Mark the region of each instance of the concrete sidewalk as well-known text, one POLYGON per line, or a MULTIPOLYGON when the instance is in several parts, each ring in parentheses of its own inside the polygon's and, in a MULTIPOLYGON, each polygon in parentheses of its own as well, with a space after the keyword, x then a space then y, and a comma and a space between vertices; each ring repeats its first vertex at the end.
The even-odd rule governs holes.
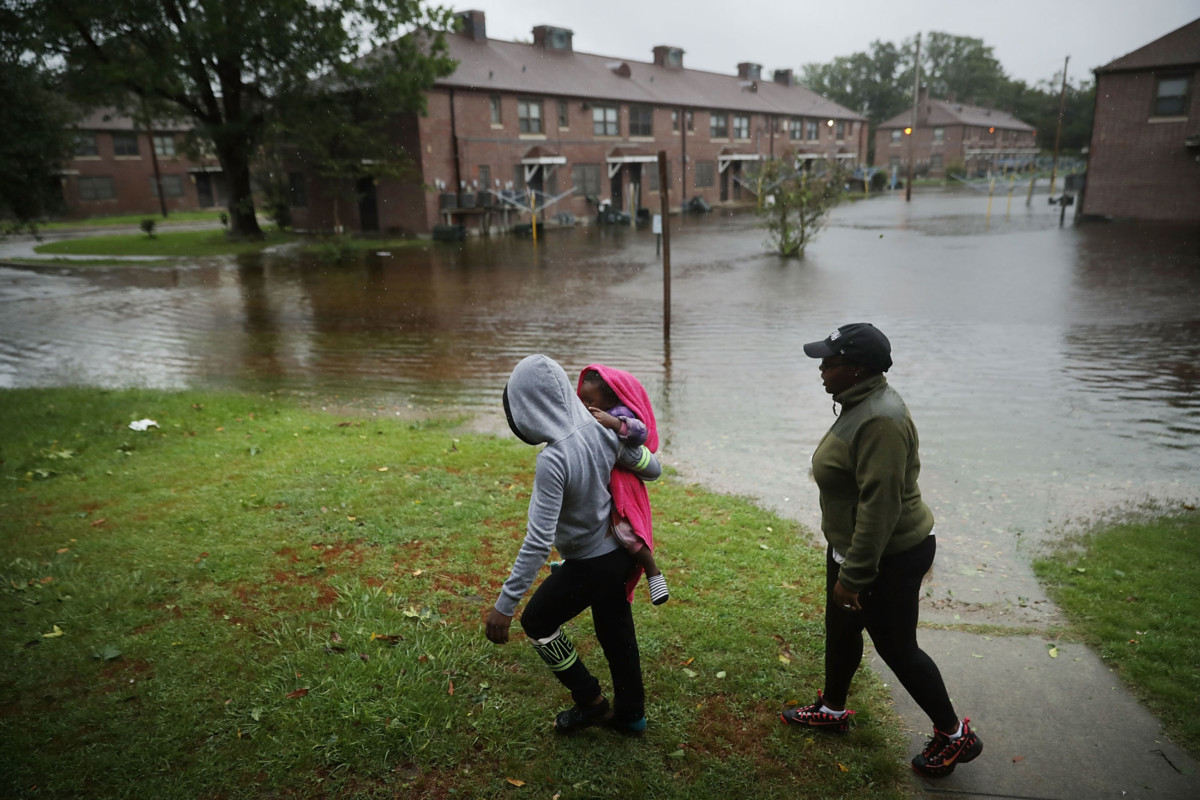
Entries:
MULTIPOLYGON (((1032 800, 1092 800, 1096 798, 1154 798, 1158 800, 1197 800, 1200 796, 1197 762, 1165 738, 1159 722, 1122 687, 1117 675, 1084 645, 1058 643, 1040 636, 990 636, 941 630, 919 629, 918 640, 943 672, 958 714, 970 718, 985 747, 980 757, 941 779, 927 779, 913 774, 914 795, 929 798, 963 797, 1032 800), (1055 644, 1058 657, 1050 658, 1048 644, 1055 644)), ((876 655, 869 662, 891 688, 895 707, 911 736, 910 757, 920 751, 931 733, 930 723, 876 655)))

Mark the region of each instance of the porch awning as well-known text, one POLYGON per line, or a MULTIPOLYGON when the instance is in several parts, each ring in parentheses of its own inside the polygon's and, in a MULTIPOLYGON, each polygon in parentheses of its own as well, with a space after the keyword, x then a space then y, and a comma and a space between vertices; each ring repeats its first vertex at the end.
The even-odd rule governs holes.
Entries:
POLYGON ((763 154, 757 153, 744 153, 727 150, 723 150, 718 156, 718 168, 719 172, 724 172, 730 164, 735 161, 759 161, 764 158, 763 154))
POLYGON ((546 167, 551 167, 559 165, 565 165, 567 161, 566 157, 540 146, 531 148, 519 162, 524 166, 524 179, 526 183, 530 182, 539 169, 546 167))
POLYGON ((616 147, 607 155, 608 173, 610 178, 614 176, 624 164, 657 163, 658 157, 656 153, 644 148, 616 147))

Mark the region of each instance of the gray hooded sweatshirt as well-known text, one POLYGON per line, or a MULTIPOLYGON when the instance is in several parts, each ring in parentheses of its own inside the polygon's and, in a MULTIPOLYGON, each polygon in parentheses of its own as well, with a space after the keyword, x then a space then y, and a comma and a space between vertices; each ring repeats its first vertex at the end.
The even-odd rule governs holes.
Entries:
POLYGON ((612 504, 609 483, 615 463, 630 469, 644 480, 656 480, 662 471, 654 455, 643 446, 625 447, 614 432, 597 423, 580 400, 560 364, 542 354, 524 358, 515 368, 505 389, 504 400, 510 427, 517 436, 529 444, 547 444, 538 454, 529 508, 527 532, 511 572, 494 607, 510 617, 546 561, 553 545, 564 559, 584 559, 605 555, 621 546, 609 533, 612 504))

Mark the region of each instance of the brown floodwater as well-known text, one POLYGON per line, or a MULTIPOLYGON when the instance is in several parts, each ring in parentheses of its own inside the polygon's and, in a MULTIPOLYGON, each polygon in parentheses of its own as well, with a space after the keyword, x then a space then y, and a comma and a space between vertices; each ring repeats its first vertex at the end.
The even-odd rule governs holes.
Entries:
MULTIPOLYGON (((1040 545, 1072 523, 1122 513, 1151 500, 1174 507, 1200 498, 1200 228, 1134 224, 1060 225, 1044 195, 992 199, 963 189, 883 196, 839 208, 801 262, 772 256, 752 215, 672 218, 671 336, 663 341, 662 268, 651 231, 596 226, 542 232, 538 244, 510 236, 368 253, 350 265, 332 266, 287 252, 168 268, 0 268, 0 386, 190 387, 296 391, 408 413, 410 408, 466 407, 502 434, 499 394, 512 366, 527 353, 546 352, 572 373, 593 360, 619 366, 640 376, 655 404, 666 463, 713 488, 744 494, 815 529, 816 490, 808 475, 811 452, 834 416, 814 363, 800 349, 846 321, 870 320, 891 337, 896 362, 888 378, 905 398, 921 433, 922 489, 938 519, 939 560, 929 588, 931 614, 947 619, 1039 622, 1054 614, 1028 568, 1040 545)), ((659 545, 668 568, 669 533, 659 545)))

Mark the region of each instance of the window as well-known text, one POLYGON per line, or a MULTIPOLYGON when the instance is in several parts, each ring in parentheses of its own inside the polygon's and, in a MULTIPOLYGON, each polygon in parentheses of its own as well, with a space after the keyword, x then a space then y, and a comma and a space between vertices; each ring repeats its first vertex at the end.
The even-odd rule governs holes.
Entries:
POLYGON ((523 164, 518 163, 513 165, 513 190, 517 192, 523 192, 526 187, 524 172, 525 168, 523 164))
POLYGON ((814 120, 808 120, 805 125, 806 127, 806 138, 810 141, 816 141, 819 137, 819 132, 818 123, 814 120))
POLYGON ((502 125, 501 108, 501 99, 499 95, 491 95, 489 98, 491 125, 502 125))
POLYGON ((942 170, 943 166, 943 156, 940 152, 936 154, 932 154, 930 158, 930 169, 936 171, 942 170))
POLYGON ((749 139, 749 116, 745 115, 735 115, 733 117, 733 135, 735 139, 749 139))
POLYGON ((629 136, 632 137, 636 136, 649 137, 653 135, 652 130, 652 107, 643 105, 629 105, 629 136))
POLYGON ((677 133, 680 130, 679 125, 679 114, 678 110, 671 110, 671 121, 672 131, 677 133))
POLYGON ((803 136, 803 120, 799 118, 791 118, 789 121, 789 139, 796 141, 802 140, 803 136))
POLYGON ((479 187, 482 189, 491 189, 490 165, 478 165, 478 173, 479 187))
POLYGON ((518 125, 520 133, 531 134, 543 134, 542 111, 542 105, 540 100, 526 99, 518 99, 518 125))
POLYGON ((78 179, 80 201, 91 201, 116 199, 115 184, 111 177, 103 176, 94 176, 92 177, 82 177, 78 179))
POLYGON ((91 132, 82 132, 77 134, 75 149, 75 154, 77 157, 98 156, 98 147, 95 133, 91 132))
POLYGON ((889 159, 889 169, 895 170, 899 168, 901 164, 901 160, 899 156, 890 156, 889 159))
POLYGON ((576 194, 594 198, 599 198, 601 190, 601 169, 599 164, 578 164, 572 166, 572 182, 576 194))
POLYGON ((690 133, 694 132, 695 128, 694 123, 694 112, 690 110, 685 112, 685 116, 686 130, 690 133))
MULTIPOLYGON (((162 175, 160 178, 162 188, 163 196, 169 198, 184 197, 184 190, 182 176, 178 175, 162 175)), ((152 176, 150 179, 152 196, 158 197, 158 184, 152 176)))
POLYGON ((895 129, 891 131, 891 144, 897 144, 901 142, 902 131, 899 129, 895 129))
POLYGON ((307 183, 305 177, 302 173, 297 173, 293 172, 288 174, 289 188, 289 202, 292 207, 302 208, 307 207, 308 203, 307 190, 307 183))
POLYGON ((836 139, 840 141, 844 140, 845 136, 845 121, 836 121, 836 139))
POLYGON ((112 135, 114 151, 115 156, 136 156, 139 154, 138 141, 136 133, 130 132, 114 132, 112 135))
POLYGON ((164 135, 156 135, 153 137, 154 151, 157 156, 162 157, 171 157, 176 155, 175 138, 170 134, 164 135))
POLYGON ((567 129, 569 126, 568 103, 560 99, 557 103, 557 111, 558 127, 561 129, 567 129))
POLYGON ((1152 116, 1181 116, 1186 115, 1188 110, 1189 78, 1185 76, 1158 77, 1156 87, 1156 93, 1152 112, 1152 116))
POLYGON ((711 187, 714 185, 715 169, 715 162, 707 161, 696 162, 695 169, 695 178, 694 185, 698 188, 711 187))
POLYGON ((657 163, 647 163, 641 165, 643 181, 645 185, 645 191, 650 192, 657 192, 659 189, 659 169, 657 163))
POLYGON ((723 139, 728 137, 728 118, 726 114, 714 111, 710 113, 710 138, 717 139, 723 139))
POLYGON ((938 127, 933 129, 933 140, 936 144, 944 141, 944 128, 938 127))
POLYGON ((619 136, 619 111, 616 106, 608 105, 598 105, 593 107, 593 123, 595 136, 619 136))

